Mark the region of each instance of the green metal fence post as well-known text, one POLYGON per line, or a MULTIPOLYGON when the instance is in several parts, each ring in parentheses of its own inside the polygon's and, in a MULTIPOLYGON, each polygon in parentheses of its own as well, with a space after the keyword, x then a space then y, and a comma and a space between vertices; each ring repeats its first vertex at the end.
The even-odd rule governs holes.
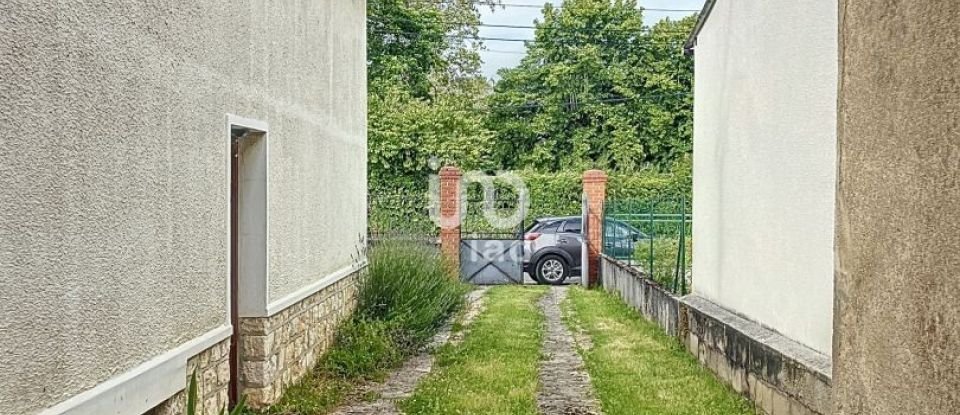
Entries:
POLYGON ((684 295, 686 290, 686 251, 685 247, 686 243, 686 204, 685 195, 681 195, 681 215, 680 228, 679 247, 678 256, 677 273, 676 277, 679 281, 679 295, 684 295))
POLYGON ((648 226, 649 232, 648 238, 649 240, 649 244, 648 267, 647 272, 648 276, 651 280, 655 280, 654 263, 654 240, 656 232, 654 228, 654 221, 652 213, 654 209, 653 207, 655 203, 651 199, 647 203, 648 226))

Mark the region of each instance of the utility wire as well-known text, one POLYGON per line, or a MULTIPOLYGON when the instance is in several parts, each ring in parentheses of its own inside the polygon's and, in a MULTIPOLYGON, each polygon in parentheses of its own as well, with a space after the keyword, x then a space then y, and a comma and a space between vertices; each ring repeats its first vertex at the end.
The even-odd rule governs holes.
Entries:
MULTIPOLYGON (((517 38, 480 36, 462 35, 443 35, 443 37, 449 40, 460 41, 506 42, 521 42, 526 44, 542 42, 535 39, 517 38)), ((653 41, 647 42, 646 45, 658 46, 667 48, 672 47, 683 47, 684 41, 678 40, 676 41, 663 42, 653 41)), ((417 38, 420 34, 416 32, 394 31, 373 31, 381 35, 404 35, 417 38)), ((584 44, 590 44, 597 43, 601 44, 610 42, 595 41, 597 42, 585 41, 584 44)), ((561 42, 571 44, 573 42, 561 42)))
POLYGON ((493 53, 507 54, 522 55, 526 55, 529 53, 522 51, 509 51, 505 50, 487 49, 482 49, 478 51, 478 53, 482 53, 486 52, 493 53))
POLYGON ((611 31, 616 32, 620 31, 629 32, 645 32, 675 34, 688 34, 691 32, 686 30, 662 31, 656 31, 649 27, 644 27, 635 29, 617 28, 599 28, 595 27, 579 28, 565 28, 550 26, 513 25, 501 24, 494 24, 480 23, 476 25, 480 27, 499 28, 522 29, 561 29, 573 31, 611 31))
MULTIPOLYGON (((480 36, 474 37, 458 35, 447 35, 446 37, 454 39, 461 38, 464 40, 470 40, 472 39, 482 41, 518 42, 527 42, 534 43, 539 42, 535 39, 508 38, 504 37, 492 37, 480 36)), ((674 42, 650 42, 650 44, 661 46, 682 46, 684 42, 678 41, 674 42)), ((607 42, 596 42, 599 43, 609 43, 607 42)), ((592 42, 584 42, 588 44, 592 42)))
MULTIPOLYGON (((527 42, 536 43, 537 39, 518 38, 495 36, 479 36, 467 35, 447 34, 442 36, 452 40, 472 40, 498 42, 527 42)), ((419 37, 422 33, 399 30, 392 30, 384 28, 370 28, 371 33, 383 35, 404 35, 412 37, 419 37)), ((682 46, 686 39, 680 39, 669 41, 661 41, 653 39, 648 39, 649 44, 660 46, 682 46)), ((588 43, 609 43, 598 40, 595 42, 585 42, 588 43)))
MULTIPOLYGON (((415 19, 395 16, 390 18, 393 22, 422 23, 432 23, 444 25, 459 26, 472 26, 492 28, 523 29, 536 30, 534 29, 555 30, 560 30, 578 32, 588 31, 599 32, 620 32, 675 35, 688 35, 692 29, 688 30, 657 30, 652 27, 646 26, 634 29, 620 28, 615 27, 611 28, 588 27, 582 28, 570 28, 549 26, 543 25, 539 26, 527 25, 495 24, 476 22, 464 22, 446 21, 438 19, 415 19)), ((368 23, 385 23, 387 22, 368 19, 368 23)))
MULTIPOLYGON (((543 4, 528 4, 506 3, 494 3, 479 1, 462 2, 464 3, 476 5, 498 7, 532 8, 537 8, 541 9, 545 7, 548 2, 544 2, 543 4)), ((700 12, 700 9, 683 9, 661 8, 652 8, 640 6, 637 10, 664 12, 685 12, 689 13, 694 12, 700 12)), ((461 2, 446 0, 447 1, 442 0, 433 4, 442 5, 455 5, 461 2)), ((553 5, 553 9, 562 9, 562 6, 553 5)))
MULTIPOLYGON (((454 38, 458 38, 462 37, 465 41, 466 40, 474 39, 482 41, 489 41, 512 42, 526 42, 535 43, 538 41, 535 39, 521 39, 517 38, 495 37, 487 37, 483 36, 473 37, 466 37, 455 35, 450 35, 447 37, 454 38)), ((662 42, 658 44, 657 42, 650 42, 651 44, 655 44, 659 46, 671 46, 673 45, 682 46, 684 42, 676 41, 678 42, 662 42)), ((596 42, 599 43, 609 43, 607 42, 596 42)))
POLYGON ((647 94, 630 97, 611 98, 585 101, 581 101, 575 98, 568 102, 551 104, 539 102, 535 102, 513 105, 508 105, 488 106, 487 110, 510 109, 535 109, 549 107, 570 107, 568 106, 580 107, 593 104, 610 104, 623 103, 638 100, 646 100, 650 98, 655 98, 660 99, 666 97, 693 97, 693 92, 678 92, 676 93, 665 93, 647 94))

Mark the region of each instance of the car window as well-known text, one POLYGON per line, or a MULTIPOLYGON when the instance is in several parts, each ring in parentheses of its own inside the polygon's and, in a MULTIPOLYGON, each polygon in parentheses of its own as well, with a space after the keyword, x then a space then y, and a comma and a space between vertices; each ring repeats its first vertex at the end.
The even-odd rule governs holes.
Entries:
POLYGON ((628 237, 632 233, 630 229, 620 224, 613 222, 607 222, 605 225, 605 233, 608 237, 615 238, 621 238, 628 237))
POLYGON ((542 223, 538 221, 534 221, 525 231, 525 233, 533 232, 537 230, 542 224, 542 223))
POLYGON ((561 223, 562 222, 553 222, 551 223, 545 224, 545 225, 536 231, 540 233, 551 234, 552 234, 557 232, 561 223))
POLYGON ((564 223, 562 232, 568 233, 581 234, 582 230, 582 220, 578 219, 572 219, 574 220, 569 220, 564 223))

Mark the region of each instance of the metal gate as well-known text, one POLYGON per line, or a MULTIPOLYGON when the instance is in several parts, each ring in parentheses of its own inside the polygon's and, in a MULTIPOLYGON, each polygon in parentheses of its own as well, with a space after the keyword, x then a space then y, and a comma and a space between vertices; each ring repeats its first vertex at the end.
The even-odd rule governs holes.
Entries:
POLYGON ((460 250, 461 278, 465 282, 477 285, 523 284, 523 240, 518 239, 461 239, 460 250))

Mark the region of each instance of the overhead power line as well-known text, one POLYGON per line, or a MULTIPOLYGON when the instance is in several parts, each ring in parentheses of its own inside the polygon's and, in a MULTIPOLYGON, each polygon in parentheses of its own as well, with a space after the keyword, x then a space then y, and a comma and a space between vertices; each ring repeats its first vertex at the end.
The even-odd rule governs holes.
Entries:
MULTIPOLYGON (((545 7, 548 2, 544 2, 540 4, 503 3, 496 3, 492 4, 482 1, 472 1, 464 3, 471 3, 474 5, 501 7, 530 8, 536 8, 541 9, 545 7)), ((683 9, 647 7, 639 6, 638 10, 665 12, 681 12, 688 13, 699 12, 699 9, 683 9)), ((453 5, 458 3, 458 2, 442 0, 434 4, 447 5, 453 5)), ((553 5, 553 9, 562 9, 562 6, 553 5)))
MULTIPOLYGON (((536 30, 534 29, 553 30, 566 30, 578 32, 587 31, 592 31, 642 33, 652 33, 670 35, 676 34, 683 35, 688 35, 691 30, 665 30, 647 26, 633 29, 614 27, 594 27, 576 28, 556 27, 544 25, 537 26, 531 25, 495 24, 472 21, 468 22, 446 21, 439 19, 415 19, 396 16, 389 19, 394 22, 419 23, 429 23, 442 24, 454 26, 472 26, 492 28, 521 29, 536 30)), ((368 23, 385 23, 387 22, 368 19, 368 23)))
POLYGON ((506 54, 523 55, 527 55, 528 53, 524 51, 509 51, 505 50, 489 49, 482 49, 477 52, 484 53, 484 52, 495 53, 506 54))
POLYGON ((481 41, 488 41, 511 42, 535 42, 535 39, 522 39, 510 38, 488 37, 477 37, 474 39, 481 41))
MULTIPOLYGON (((521 38, 486 36, 478 36, 466 35, 448 34, 443 37, 452 40, 471 40, 497 42, 511 42, 536 43, 537 39, 521 38)), ((383 35, 404 35, 412 37, 417 37, 421 35, 419 32, 397 31, 374 29, 373 32, 383 35)), ((648 43, 652 45, 668 47, 675 46, 679 47, 683 45, 685 41, 684 38, 672 41, 664 41, 650 40, 648 43)), ((599 43, 607 43, 605 42, 596 42, 599 43)))
MULTIPOLYGON (((418 31, 398 30, 391 28, 379 26, 367 26, 372 33, 387 34, 418 36, 422 33, 418 31)), ((476 40, 484 40, 484 38, 491 40, 499 40, 516 42, 527 41, 535 41, 535 39, 525 38, 519 38, 507 36, 478 36, 476 40)), ((683 44, 687 38, 677 39, 673 40, 653 39, 648 39, 651 43, 668 44, 678 43, 683 44)), ((648 36, 652 34, 681 34, 685 35, 689 32, 684 31, 682 32, 656 32, 650 33, 638 32, 635 34, 648 36)), ((546 27, 542 29, 550 29, 558 31, 569 31, 574 33, 583 32, 582 29, 572 29, 562 28, 546 27)), ((450 33, 444 36, 452 37, 475 38, 471 35, 465 35, 450 33)), ((633 31, 624 31, 628 33, 633 33, 633 31)))
POLYGON ((633 101, 654 100, 651 98, 660 99, 667 97, 678 97, 693 96, 693 92, 678 92, 674 93, 663 93, 647 94, 630 97, 624 97, 600 99, 589 100, 583 101, 573 98, 569 101, 561 103, 553 103, 551 104, 539 102, 530 102, 522 104, 508 105, 499 105, 487 107, 491 110, 504 109, 533 109, 549 107, 566 107, 571 106, 576 107, 580 107, 593 104, 612 104, 623 103, 633 101))
POLYGON ((684 30, 664 31, 666 30, 655 31, 655 29, 648 27, 643 27, 635 29, 617 28, 599 28, 595 27, 579 28, 575 29, 562 27, 544 26, 520 25, 494 24, 480 23, 475 25, 480 27, 499 28, 522 29, 552 29, 578 31, 601 31, 624 32, 655 33, 674 34, 687 34, 691 32, 688 30, 684 30))
MULTIPOLYGON (((657 8, 653 8, 639 7, 638 10, 648 11, 663 12, 675 12, 679 13, 681 12, 685 13, 698 12, 701 10, 689 9, 677 9, 657 8)), ((495 7, 503 7, 526 8, 544 8, 546 4, 542 5, 528 4, 521 4, 504 3, 500 4, 492 5, 495 7)), ((563 9, 563 7, 559 6, 553 6, 554 9, 563 9)))

